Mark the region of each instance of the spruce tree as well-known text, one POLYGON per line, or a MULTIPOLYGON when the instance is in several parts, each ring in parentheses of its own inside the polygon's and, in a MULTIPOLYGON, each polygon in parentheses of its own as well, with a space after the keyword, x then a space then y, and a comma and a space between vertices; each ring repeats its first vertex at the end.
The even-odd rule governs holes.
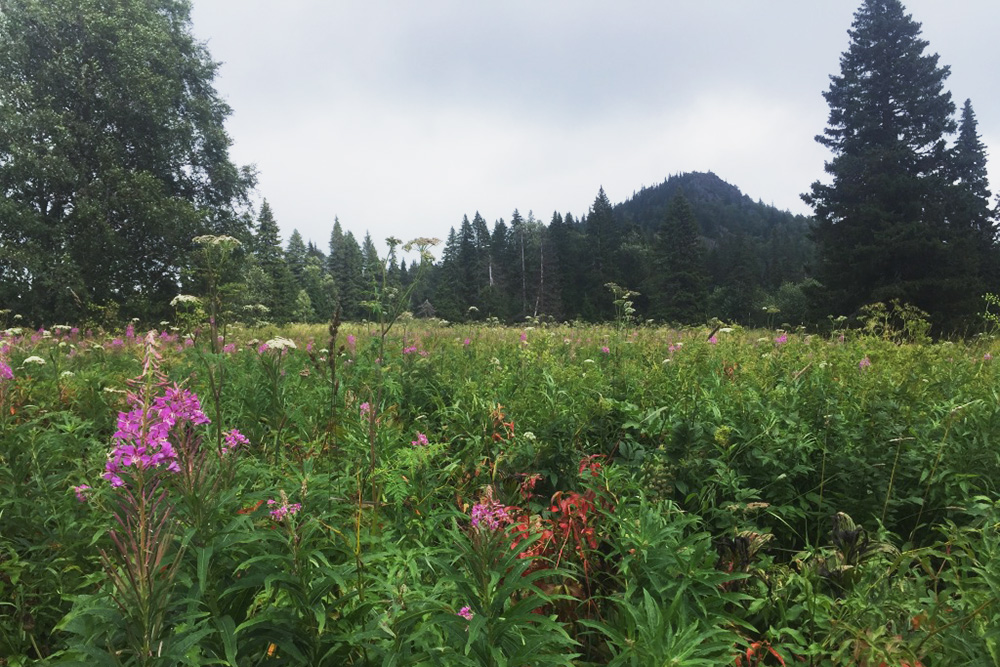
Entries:
MULTIPOLYGON (((586 218, 585 231, 590 270, 586 274, 587 290, 584 307, 584 317, 598 320, 610 318, 613 314, 613 301, 605 287, 607 283, 620 281, 615 259, 622 238, 614 216, 612 206, 602 186, 586 218)), ((635 286, 624 285, 633 289, 635 286)))
MULTIPOLYGON (((967 236, 964 240, 969 249, 970 259, 976 261, 982 292, 998 278, 997 251, 996 213, 990 206, 991 195, 988 182, 986 149, 978 133, 976 117, 969 99, 964 103, 959 122, 958 136, 951 152, 952 177, 955 188, 953 218, 957 225, 963 225, 967 236)), ((973 292, 972 297, 979 296, 973 292)))
POLYGON ((959 257, 964 245, 956 242, 967 223, 955 219, 946 136, 955 131, 954 105, 943 84, 950 70, 938 64, 938 56, 924 53, 928 43, 920 38, 920 27, 897 0, 866 0, 854 16, 848 50, 842 55, 840 75, 832 76, 830 88, 824 95, 830 107, 828 126, 817 140, 834 153, 826 168, 832 183, 814 183, 803 199, 814 208, 817 223, 814 232, 819 254, 818 276, 823 285, 828 310, 840 314, 851 314, 867 303, 896 299, 927 309, 940 325, 952 326, 960 315, 953 307, 976 280, 976 270, 959 257))
POLYGON ((352 231, 344 233, 343 242, 343 251, 339 255, 340 259, 338 271, 334 277, 340 297, 340 302, 344 319, 355 319, 366 315, 359 304, 368 297, 367 285, 363 273, 364 258, 360 247, 352 231))
POLYGON ((459 259, 460 252, 458 236, 453 226, 451 227, 444 246, 440 268, 435 273, 433 297, 430 299, 438 317, 453 321, 459 321, 464 318, 465 314, 460 292, 462 277, 459 259))
POLYGON ((654 241, 653 254, 654 273, 650 280, 649 298, 653 316, 674 323, 690 324, 702 322, 706 313, 708 280, 705 262, 705 250, 699 235, 698 224, 689 200, 679 191, 672 199, 654 241))
POLYGON ((298 292, 297 286, 286 261, 280 238, 280 231, 274 217, 272 208, 265 198, 258 217, 257 229, 252 246, 252 254, 264 278, 260 287, 264 290, 261 303, 269 310, 268 319, 278 322, 285 322, 291 319, 293 312, 293 304, 298 292))
POLYGON ((286 261, 291 272, 297 283, 300 289, 302 285, 303 273, 306 264, 307 248, 302 236, 295 228, 289 238, 285 251, 286 261))

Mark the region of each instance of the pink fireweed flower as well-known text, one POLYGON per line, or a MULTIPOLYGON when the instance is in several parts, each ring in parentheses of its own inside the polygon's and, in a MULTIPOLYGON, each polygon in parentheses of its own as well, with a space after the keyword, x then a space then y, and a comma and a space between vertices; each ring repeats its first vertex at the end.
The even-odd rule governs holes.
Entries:
POLYGON ((277 507, 269 512, 274 521, 281 521, 287 516, 296 514, 301 508, 301 504, 297 503, 285 504, 287 503, 277 501, 273 499, 268 499, 267 505, 272 506, 277 505, 277 507))
POLYGON ((503 525, 510 522, 506 506, 496 501, 483 501, 473 506, 471 512, 471 526, 476 527, 483 526, 488 529, 494 531, 498 529, 503 525))
POLYGON ((456 614, 468 621, 471 621, 474 615, 474 614, 469 606, 463 606, 456 614))
POLYGON ((154 400, 152 409, 158 412, 162 420, 172 426, 180 422, 189 422, 194 425, 206 424, 211 422, 202 411, 199 398, 192 392, 175 384, 165 388, 164 394, 154 400))
POLYGON ((525 344, 527 344, 527 334, 526 332, 522 332, 520 336, 520 341, 525 344))
POLYGON ((82 484, 80 485, 71 487, 75 494, 78 501, 82 503, 88 500, 86 492, 92 487, 86 484, 82 484))
POLYGON ((249 440, 239 430, 234 428, 224 434, 224 443, 221 451, 223 455, 242 446, 246 446, 250 444, 249 440))
POLYGON ((471 342, 470 338, 465 338, 463 342, 463 346, 466 347, 468 347, 471 343, 471 342))
POLYGON ((257 350, 257 354, 264 354, 269 348, 267 344, 266 343, 262 343, 258 346, 257 350))
POLYGON ((14 378, 13 372, 11 368, 4 359, 0 359, 0 380, 10 380, 14 378))
POLYGON ((231 354, 236 352, 236 343, 228 343, 223 348, 223 353, 231 354))
POLYGON ((191 338, 186 338, 183 343, 185 347, 192 347, 194 344, 194 340, 191 338))
POLYGON ((601 348, 601 352, 604 354, 609 354, 610 352, 610 350, 608 346, 602 346, 601 348))
POLYGON ((872 364, 867 355, 859 363, 859 369, 862 370, 869 368, 872 364))
MULTIPOLYGON (((985 361, 989 361, 992 359, 992 355, 988 352, 983 355, 983 360, 985 361)), ((0 368, 0 372, 2 372, 2 368, 0 368)))
POLYGON ((359 413, 362 418, 366 418, 371 414, 372 410, 370 403, 364 401, 359 407, 359 413))
POLYGON ((787 334, 782 334, 780 335, 774 339, 774 342, 779 345, 786 343, 788 339, 787 334))
POLYGON ((347 334, 347 344, 349 349, 352 354, 355 352, 356 344, 356 337, 351 334, 347 334))
POLYGON ((417 437, 415 440, 411 441, 411 445, 416 446, 424 446, 429 444, 429 440, 425 434, 417 431, 417 437))
POLYGON ((164 393, 154 399, 147 411, 139 397, 133 394, 128 397, 133 410, 119 413, 116 431, 113 436, 116 444, 107 463, 102 478, 110 482, 114 488, 125 485, 121 475, 125 468, 132 467, 140 469, 164 467, 171 472, 180 472, 175 449, 168 439, 172 429, 178 426, 205 424, 211 422, 201 410, 200 402, 195 394, 176 385, 165 387, 164 393))
POLYGON ((708 339, 709 344, 715 345, 719 342, 718 341, 717 337, 714 335, 708 339))
POLYGON ((408 355, 417 352, 418 350, 417 346, 413 345, 412 346, 408 346, 403 348, 403 351, 402 351, 404 355, 408 355))

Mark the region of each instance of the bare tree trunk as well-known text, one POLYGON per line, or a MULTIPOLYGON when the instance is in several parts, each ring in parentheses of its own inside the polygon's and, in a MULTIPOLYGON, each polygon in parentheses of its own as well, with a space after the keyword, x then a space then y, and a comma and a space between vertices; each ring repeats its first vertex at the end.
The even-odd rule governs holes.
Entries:
POLYGON ((539 240, 540 261, 539 266, 539 280, 538 291, 535 304, 534 317, 538 317, 539 308, 544 290, 544 235, 542 235, 539 240))
POLYGON ((526 314, 528 306, 526 294, 526 271, 525 266, 524 243, 524 227, 522 223, 520 230, 521 257, 522 271, 522 294, 523 310, 526 314))

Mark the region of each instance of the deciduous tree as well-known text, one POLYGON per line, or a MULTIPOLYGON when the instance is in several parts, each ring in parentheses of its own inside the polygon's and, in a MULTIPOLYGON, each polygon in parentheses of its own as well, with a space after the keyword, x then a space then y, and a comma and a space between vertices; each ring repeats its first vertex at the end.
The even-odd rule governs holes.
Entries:
POLYGON ((217 69, 206 48, 191 35, 189 2, 172 0, 6 0, 0 10, 0 299, 34 320, 70 320, 85 314, 90 306, 116 302, 127 313, 156 318, 174 296, 195 236, 208 232, 246 239, 250 222, 243 209, 254 174, 231 163, 224 121, 231 111, 211 85, 217 69))

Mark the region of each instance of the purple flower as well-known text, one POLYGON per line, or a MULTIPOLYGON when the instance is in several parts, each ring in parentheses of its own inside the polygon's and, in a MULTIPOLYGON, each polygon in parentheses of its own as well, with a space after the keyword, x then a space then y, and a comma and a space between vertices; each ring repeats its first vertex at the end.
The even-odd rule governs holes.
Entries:
POLYGON ((0 380, 9 380, 14 378, 13 373, 11 367, 2 359, 0 359, 0 380))
POLYGON ((78 501, 82 503, 87 501, 87 496, 86 491, 92 488, 86 484, 82 484, 80 485, 71 487, 75 494, 78 501))
POLYGON ((258 346, 257 351, 258 354, 263 354, 269 349, 267 344, 266 343, 262 343, 258 346))
POLYGON ((602 346, 601 348, 601 352, 604 354, 609 354, 610 352, 610 350, 608 346, 602 346))
POLYGON ((509 522, 509 518, 506 506, 496 501, 486 501, 475 504, 471 511, 471 525, 474 527, 484 526, 490 530, 496 530, 503 524, 509 522))
POLYGON ((463 342, 463 346, 466 347, 467 347, 471 344, 471 340, 469 338, 465 338, 463 342))
POLYGON ((709 344, 716 345, 718 342, 717 336, 713 335, 708 340, 709 344))
POLYGON ((418 350, 417 346, 413 345, 412 346, 408 346, 403 348, 403 353, 404 355, 408 355, 417 352, 418 350))
POLYGON ((269 512, 272 517, 275 521, 279 521, 283 520, 285 516, 293 515, 301 509, 301 504, 299 503, 286 504, 286 502, 279 503, 279 501, 270 499, 266 502, 270 506, 277 505, 279 506, 269 512))
POLYGON ((368 402, 363 402, 359 407, 359 412, 361 417, 364 418, 368 417, 371 413, 372 409, 368 402))
POLYGON ((236 449, 241 446, 245 446, 250 444, 248 439, 239 430, 234 428, 224 434, 224 444, 222 448, 222 454, 225 454, 232 450, 236 449))
MULTIPOLYGON (((988 352, 983 355, 983 359, 984 361, 988 361, 992 359, 992 355, 988 352)), ((2 375, 2 366, 0 366, 0 375, 2 375)))
POLYGON ((859 363, 859 369, 862 370, 869 368, 872 364, 867 355, 859 363))
POLYGON ((456 614, 468 621, 471 621, 474 615, 474 614, 469 606, 463 606, 456 614))
POLYGON ((236 343, 228 343, 223 348, 223 352, 227 354, 231 354, 236 352, 236 343))
POLYGON ((417 437, 415 441, 411 441, 411 445, 416 446, 424 446, 429 444, 427 436, 421 432, 417 432, 417 437))
POLYGON ((520 338, 521 342, 527 344, 527 334, 526 332, 522 332, 520 336, 520 338))
POLYGON ((186 338, 184 341, 184 346, 186 347, 190 347, 194 345, 194 340, 191 338, 186 338))
POLYGON ((132 394, 128 397, 133 410, 119 413, 116 432, 112 435, 117 444, 105 466, 106 470, 102 477, 116 487, 124 485, 121 475, 125 468, 132 467, 140 469, 164 467, 171 472, 180 472, 176 452, 168 437, 175 426, 207 424, 211 421, 201 412, 200 402, 195 394, 176 385, 165 387, 164 393, 154 399, 146 411, 139 396, 132 394))
POLYGON ((786 343, 788 339, 787 334, 782 334, 780 335, 774 339, 774 342, 779 345, 786 343))
POLYGON ((195 425, 206 424, 211 422, 202 411, 199 398, 192 392, 175 384, 166 388, 163 395, 154 400, 152 409, 159 412, 161 418, 172 427, 177 422, 188 421, 195 425))
POLYGON ((356 344, 356 337, 351 334, 347 334, 347 344, 352 354, 355 352, 356 344))

